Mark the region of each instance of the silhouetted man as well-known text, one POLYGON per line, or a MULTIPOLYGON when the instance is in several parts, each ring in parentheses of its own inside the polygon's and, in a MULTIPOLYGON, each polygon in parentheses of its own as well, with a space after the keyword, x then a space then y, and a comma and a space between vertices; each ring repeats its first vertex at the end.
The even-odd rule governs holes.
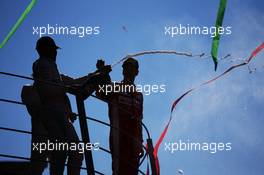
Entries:
MULTIPOLYGON (((38 150, 34 149, 34 144, 39 143, 47 143, 48 139, 48 133, 41 119, 42 119, 43 112, 42 111, 42 107, 39 95, 35 87, 31 85, 24 85, 22 89, 21 95, 22 101, 26 106, 27 110, 31 117, 31 129, 32 133, 31 146, 31 165, 30 169, 31 171, 31 175, 41 175, 47 166, 47 160, 51 158, 51 154, 47 151, 49 150, 45 150, 41 152, 38 150)), ((71 121, 73 123, 76 118, 72 112, 69 99, 67 98, 68 103, 69 107, 69 111, 67 111, 67 115, 71 121)))
MULTIPOLYGON (((108 101, 109 111, 109 115, 110 123, 114 128, 110 128, 110 135, 109 140, 110 144, 110 148, 112 155, 112 167, 113 175, 137 175, 138 173, 139 163, 140 159, 143 154, 142 147, 143 138, 142 137, 142 128, 141 123, 143 116, 143 97, 142 93, 136 91, 136 87, 134 83, 135 78, 138 74, 138 70, 139 66, 137 60, 130 58, 122 64, 123 70, 123 81, 120 83, 112 83, 108 81, 102 86, 97 89, 97 95, 102 98, 108 101), (112 92, 105 92, 108 88, 108 90, 112 89, 112 92), (120 130, 130 134, 129 136, 120 130), (130 138, 131 135, 134 139, 130 138), (116 128, 121 130, 114 129, 116 128)), ((106 75, 105 79, 109 80, 108 76, 106 75)))
MULTIPOLYGON (((78 79, 74 79, 70 77, 60 74, 56 65, 57 49, 59 49, 52 38, 46 36, 41 38, 37 41, 36 48, 39 55, 39 59, 34 62, 33 67, 34 86, 39 95, 41 103, 41 114, 39 115, 41 123, 45 128, 48 134, 48 139, 52 142, 70 143, 74 143, 78 144, 79 140, 78 136, 69 118, 71 118, 71 110, 68 97, 67 97, 66 93, 69 89, 65 88, 66 84, 68 87, 75 84, 81 84, 87 80, 88 76, 83 77, 78 79), (62 86, 53 85, 49 83, 54 83, 62 86), (48 83, 41 81, 42 80, 47 81, 48 83)), ((83 157, 81 153, 77 150, 75 151, 55 150, 50 153, 51 166, 50 171, 52 175, 62 175, 64 171, 64 167, 67 156, 68 158, 68 166, 67 171, 69 175, 79 175, 83 157)))
MULTIPOLYGON (((31 85, 26 85, 22 87, 21 97, 22 101, 26 106, 27 110, 31 117, 31 125, 32 137, 31 142, 34 143, 45 143, 47 140, 48 133, 47 132, 41 121, 41 116, 40 118, 41 112, 41 104, 39 96, 35 88, 31 85)), ((41 175, 45 168, 47 167, 48 151, 43 151, 41 154, 39 151, 33 150, 33 144, 31 144, 31 175, 41 175)))

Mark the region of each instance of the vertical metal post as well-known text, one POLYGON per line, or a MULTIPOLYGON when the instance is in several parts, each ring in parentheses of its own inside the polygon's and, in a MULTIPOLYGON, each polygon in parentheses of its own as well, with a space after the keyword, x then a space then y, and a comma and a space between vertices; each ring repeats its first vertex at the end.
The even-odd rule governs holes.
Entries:
POLYGON ((157 175, 157 169, 155 159, 153 152, 154 150, 153 146, 152 139, 148 138, 150 139, 147 139, 148 148, 148 152, 150 160, 151 165, 152 175, 157 175))
MULTIPOLYGON (((76 99, 77 107, 78 111, 80 127, 81 130, 82 140, 84 143, 85 144, 90 143, 89 133, 88 128, 86 117, 85 107, 84 104, 84 100, 78 95, 77 94, 76 99)), ((88 150, 84 149, 84 153, 86 166, 87 170, 87 175, 95 175, 94 168, 93 159, 91 150, 88 150)))

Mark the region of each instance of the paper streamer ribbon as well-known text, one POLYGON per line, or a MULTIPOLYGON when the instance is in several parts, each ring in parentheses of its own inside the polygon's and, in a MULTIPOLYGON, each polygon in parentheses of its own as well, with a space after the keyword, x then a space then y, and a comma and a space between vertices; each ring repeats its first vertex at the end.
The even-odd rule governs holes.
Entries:
POLYGON ((182 95, 174 101, 171 107, 170 116, 169 120, 161 134, 154 148, 154 156, 156 159, 156 166, 158 171, 158 175, 160 174, 159 169, 158 151, 161 144, 163 140, 167 133, 169 127, 173 118, 173 113, 176 109, 178 103, 187 95, 191 92, 199 88, 200 87, 211 83, 222 77, 234 69, 248 64, 263 48, 264 50, 264 43, 263 43, 257 47, 251 54, 249 58, 247 59, 242 63, 232 66, 224 72, 216 77, 209 80, 203 83, 196 87, 189 90, 182 95))
POLYGON ((146 51, 134 54, 128 55, 125 57, 112 64, 111 67, 113 67, 126 60, 129 58, 134 57, 150 54, 171 54, 183 56, 192 57, 200 57, 200 58, 205 56, 205 53, 198 54, 196 55, 191 54, 193 53, 183 52, 174 51, 166 50, 159 50, 155 51, 146 51))
POLYGON ((219 27, 222 27, 223 20, 225 12, 226 4, 227 0, 220 0, 220 5, 218 11, 215 27, 216 27, 216 36, 214 36, 212 44, 211 53, 214 63, 215 68, 215 72, 217 70, 218 60, 217 61, 218 49, 219 45, 220 35, 218 31, 219 31, 219 27))
POLYGON ((32 0, 30 4, 27 7, 20 17, 12 28, 10 32, 8 34, 4 39, 2 43, 0 44, 0 48, 2 48, 8 41, 11 37, 16 31, 21 24, 24 20, 28 14, 34 6, 35 5, 37 0, 32 0))

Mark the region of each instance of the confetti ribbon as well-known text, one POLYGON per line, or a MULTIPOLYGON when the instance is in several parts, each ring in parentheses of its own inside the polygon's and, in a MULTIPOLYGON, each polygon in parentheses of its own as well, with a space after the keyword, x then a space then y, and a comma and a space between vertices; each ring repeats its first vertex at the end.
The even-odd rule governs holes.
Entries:
POLYGON ((20 17, 12 28, 10 32, 8 34, 4 39, 2 43, 0 44, 0 48, 2 48, 8 41, 11 37, 16 31, 21 24, 24 20, 28 14, 34 6, 35 5, 37 0, 32 0, 30 4, 27 7, 20 17))
POLYGON ((219 27, 222 27, 223 20, 225 12, 226 4, 227 0, 220 0, 220 5, 218 11, 215 27, 216 27, 216 34, 213 39, 211 51, 211 54, 214 62, 215 70, 216 72, 218 63, 217 57, 219 44, 220 36, 219 31, 219 27))
MULTIPOLYGON (((158 157, 158 151, 161 144, 168 130, 170 124, 173 118, 172 114, 174 110, 175 110, 177 105, 186 95, 195 90, 199 87, 199 85, 197 88, 193 88, 186 92, 184 94, 174 101, 171 108, 171 112, 169 120, 159 138, 154 148, 154 152, 153 152, 155 160, 155 163, 158 175, 160 174, 160 169, 158 157)), ((127 55, 127 56, 117 61, 111 65, 112 68, 131 57, 135 57, 144 55, 153 54, 171 54, 184 56, 191 57, 207 58, 207 55, 204 53, 194 55, 194 54, 187 52, 182 52, 167 50, 158 50, 156 51, 145 51, 134 54, 127 55)), ((243 63, 235 65, 231 67, 230 68, 220 75, 208 81, 201 84, 200 86, 202 86, 210 83, 216 80, 229 72, 235 68, 248 64, 264 47, 264 43, 262 43, 257 49, 252 52, 251 56, 246 60, 243 63)), ((228 54, 224 57, 220 59, 222 60, 227 59, 232 55, 228 54)), ((146 174, 149 175, 149 166, 147 163, 147 170, 146 174)))
POLYGON ((145 51, 134 54, 128 55, 125 57, 119 60, 111 65, 112 68, 122 62, 128 59, 128 58, 140 56, 144 55, 153 54, 171 54, 183 56, 192 57, 199 57, 201 58, 205 56, 205 53, 201 53, 201 54, 194 55, 191 53, 185 52, 181 52, 170 50, 158 50, 154 51, 145 51))
POLYGON ((201 84, 195 88, 190 89, 174 101, 171 107, 170 116, 169 120, 161 134, 154 148, 154 156, 156 159, 156 167, 158 171, 158 175, 160 174, 159 169, 158 151, 161 144, 164 138, 165 137, 169 127, 173 118, 173 113, 176 109, 178 103, 187 95, 191 92, 199 88, 200 87, 211 83, 222 77, 234 69, 246 65, 263 49, 264 49, 264 43, 263 43, 257 47, 251 54, 250 57, 243 62, 239 64, 232 66, 221 74, 201 84))

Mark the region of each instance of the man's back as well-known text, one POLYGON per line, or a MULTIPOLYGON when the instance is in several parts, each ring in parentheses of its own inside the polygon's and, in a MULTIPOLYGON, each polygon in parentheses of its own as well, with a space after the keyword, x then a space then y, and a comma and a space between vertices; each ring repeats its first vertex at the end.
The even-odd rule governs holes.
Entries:
POLYGON ((45 106, 55 105, 58 106, 62 106, 65 104, 66 94, 65 90, 66 89, 61 86, 56 86, 55 84, 61 85, 63 85, 56 63, 52 60, 48 58, 44 57, 41 57, 33 63, 33 76, 36 80, 34 84, 36 87, 42 102, 45 106), (39 80, 43 80, 46 82, 37 81, 39 80), (54 83, 54 84, 53 86, 52 83, 54 83))

